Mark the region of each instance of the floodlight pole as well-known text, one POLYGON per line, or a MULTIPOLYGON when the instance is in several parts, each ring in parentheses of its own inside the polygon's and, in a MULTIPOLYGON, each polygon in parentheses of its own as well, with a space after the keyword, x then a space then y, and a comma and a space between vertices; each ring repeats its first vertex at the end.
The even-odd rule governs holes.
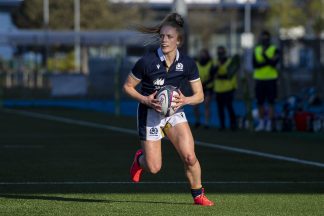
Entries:
MULTIPOLYGON (((252 35, 251 30, 251 4, 252 0, 245 0, 241 2, 244 2, 244 33, 247 35, 252 35)), ((252 65, 252 54, 253 44, 251 44, 251 47, 245 47, 244 49, 245 67, 246 71, 250 71, 253 70, 252 65)))
POLYGON ((81 72, 80 69, 80 0, 74 0, 74 43, 75 57, 74 56, 75 63, 75 68, 76 72, 80 73, 81 72))
POLYGON ((43 24, 45 44, 45 52, 44 62, 46 69, 46 73, 48 70, 48 66, 47 62, 49 54, 49 43, 48 39, 49 21, 49 0, 43 0, 43 24))
MULTIPOLYGON (((246 105, 247 113, 247 120, 248 122, 252 122, 252 101, 250 93, 249 82, 250 84, 248 73, 251 73, 253 70, 252 60, 253 50, 253 42, 248 46, 244 47, 243 54, 244 52, 244 71, 243 69, 245 83, 245 87, 244 100, 246 105)), ((243 0, 245 1, 240 1, 245 4, 244 5, 244 34, 247 35, 252 35, 251 30, 251 1, 253 0, 243 0)), ((252 124, 248 124, 250 125, 248 126, 250 130, 253 130, 252 124)))
POLYGON ((49 0, 43 0, 43 17, 44 27, 47 28, 48 28, 49 20, 49 0))
POLYGON ((245 2, 244 15, 244 32, 246 33, 250 33, 251 31, 251 7, 250 0, 246 0, 245 2))
POLYGON ((187 6, 185 0, 173 0, 173 4, 172 9, 173 12, 176 12, 182 16, 184 20, 184 38, 184 42, 182 46, 182 50, 183 52, 188 53, 189 35, 189 26, 187 22, 188 21, 187 17, 188 11, 187 6))

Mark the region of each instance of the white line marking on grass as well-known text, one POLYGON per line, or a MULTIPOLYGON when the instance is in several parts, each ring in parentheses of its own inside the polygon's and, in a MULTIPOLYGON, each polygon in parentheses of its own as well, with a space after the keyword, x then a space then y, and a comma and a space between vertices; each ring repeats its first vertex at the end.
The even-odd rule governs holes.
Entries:
MULTIPOLYGON (((314 166, 324 168, 324 163, 306 160, 290 157, 273 154, 267 153, 251 150, 233 147, 211 143, 195 140, 196 145, 206 147, 217 149, 244 154, 256 156, 273 159, 278 160, 292 162, 300 164, 314 166)), ((138 133, 134 130, 117 127, 106 125, 85 121, 71 119, 63 117, 54 116, 46 114, 41 114, 27 111, 23 111, 4 109, 5 112, 16 114, 43 119, 72 124, 90 127, 105 129, 117 132, 125 133, 135 135, 138 133)))
POLYGON ((131 134, 137 135, 137 132, 134 130, 117 127, 106 125, 86 121, 71 119, 63 117, 56 116, 45 114, 36 113, 27 111, 20 111, 14 110, 4 109, 5 112, 16 114, 20 114, 26 116, 43 119, 48 120, 49 120, 71 124, 83 126, 90 127, 105 129, 113 131, 131 134))
POLYGON ((43 148, 46 146, 42 145, 5 145, 1 146, 0 144, 0 147, 11 149, 27 149, 31 148, 32 149, 39 148, 43 148))
MULTIPOLYGON (((184 181, 165 181, 149 182, 151 181, 145 182, 140 182, 136 183, 129 181, 97 181, 99 182, 93 181, 94 182, 88 181, 84 182, 74 181, 68 181, 64 182, 0 182, 0 185, 97 185, 122 184, 120 185, 127 184, 151 185, 160 184, 188 184, 188 182, 184 181)), ((260 184, 264 185, 271 184, 324 184, 324 181, 207 181, 203 183, 206 184, 260 184)))
POLYGON ((195 141, 198 145, 206 147, 215 148, 233 152, 252 155, 267 158, 279 160, 287 161, 301 164, 315 166, 319 167, 324 168, 324 163, 317 162, 299 159, 291 157, 284 156, 267 153, 251 150, 244 149, 240 148, 232 147, 221 145, 208 143, 200 141, 195 141))

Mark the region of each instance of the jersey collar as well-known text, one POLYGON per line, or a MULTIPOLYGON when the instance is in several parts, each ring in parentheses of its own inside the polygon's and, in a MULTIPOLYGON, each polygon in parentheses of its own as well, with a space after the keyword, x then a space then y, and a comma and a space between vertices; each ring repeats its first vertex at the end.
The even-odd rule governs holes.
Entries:
MULTIPOLYGON (((160 46, 157 50, 158 55, 160 59, 162 62, 165 61, 165 57, 162 51, 161 47, 160 46)), ((174 61, 178 61, 180 56, 180 54, 177 48, 176 56, 176 60, 174 61)))

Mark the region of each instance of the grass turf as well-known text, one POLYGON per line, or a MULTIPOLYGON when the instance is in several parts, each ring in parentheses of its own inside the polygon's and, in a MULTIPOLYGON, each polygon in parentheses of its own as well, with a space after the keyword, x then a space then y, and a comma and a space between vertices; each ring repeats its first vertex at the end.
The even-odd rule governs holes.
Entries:
MULTIPOLYGON (((15 113, 0 111, 0 168, 0 215, 322 215, 324 211, 324 175, 323 168, 225 151, 213 148, 196 147, 196 152, 202 165, 203 177, 208 197, 216 202, 216 206, 206 208, 192 205, 192 199, 185 181, 182 164, 175 151, 168 141, 163 141, 163 169, 156 175, 143 174, 144 184, 130 184, 128 171, 135 151, 139 147, 136 135, 89 126, 84 126, 26 116, 15 113), (66 184, 37 184, 37 182, 70 182, 76 183, 66 184), (18 182, 34 182, 34 184, 11 184, 18 182), (104 182, 99 184, 94 182, 104 182), (164 182, 174 182, 169 184, 164 182)), ((322 133, 253 133, 245 131, 231 132, 218 132, 214 129, 207 130, 193 129, 194 136, 201 141, 277 154, 324 163, 322 156, 324 137, 322 133)), ((58 109, 33 109, 29 111, 64 117, 71 119, 135 130, 136 122, 135 118, 110 116, 106 114, 83 111, 58 109)))
POLYGON ((323 195, 289 194, 213 194, 209 194, 210 198, 216 201, 216 205, 212 207, 207 207, 195 206, 191 204, 192 201, 188 194, 158 194, 154 193, 144 194, 116 194, 38 194, 18 195, 12 194, 4 195, 0 195, 0 212, 4 215, 162 215, 244 215, 272 215, 281 216, 292 215, 296 216, 313 215, 322 215, 323 211, 323 195))

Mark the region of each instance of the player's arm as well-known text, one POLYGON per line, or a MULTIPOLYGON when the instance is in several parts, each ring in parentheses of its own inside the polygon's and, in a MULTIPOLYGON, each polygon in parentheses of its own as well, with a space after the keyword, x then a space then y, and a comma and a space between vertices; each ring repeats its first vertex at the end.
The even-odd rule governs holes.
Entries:
POLYGON ((184 106, 185 105, 195 105, 200 103, 203 102, 204 98, 204 95, 202 85, 200 79, 193 81, 190 82, 193 94, 192 95, 187 97, 183 95, 181 91, 179 89, 180 93, 179 96, 175 96, 175 101, 174 101, 176 104, 175 109, 179 109, 179 108, 184 106))
POLYGON ((186 98, 186 104, 195 105, 203 102, 204 100, 204 95, 202 86, 201 82, 200 78, 199 80, 189 82, 193 93, 192 96, 186 98))
POLYGON ((138 92, 135 87, 142 81, 136 78, 135 78, 133 74, 129 74, 123 86, 123 88, 124 92, 132 98, 143 104, 144 104, 158 111, 159 112, 161 112, 161 106, 158 100, 159 99, 155 99, 156 91, 153 94, 146 96, 143 95, 138 92))
POLYGON ((188 71, 187 76, 189 82, 193 93, 192 95, 187 97, 183 95, 181 91, 180 92, 179 96, 175 97, 176 106, 173 106, 177 109, 185 105, 195 105, 200 103, 203 102, 204 98, 203 88, 202 85, 200 77, 199 79, 199 74, 197 66, 193 61, 193 63, 188 71))

